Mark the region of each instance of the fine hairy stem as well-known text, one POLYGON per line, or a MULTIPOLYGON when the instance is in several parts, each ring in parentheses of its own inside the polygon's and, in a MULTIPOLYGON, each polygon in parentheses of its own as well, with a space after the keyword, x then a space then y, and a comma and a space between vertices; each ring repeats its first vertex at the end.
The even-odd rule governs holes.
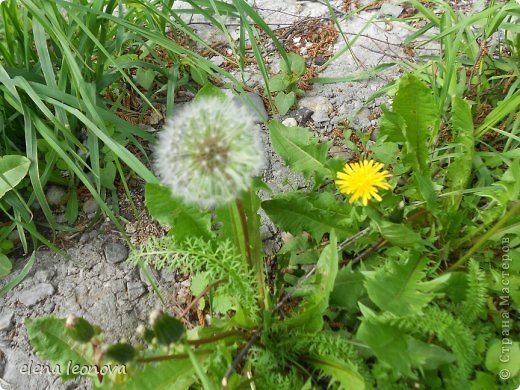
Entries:
POLYGON ((250 247, 249 233, 246 218, 245 211, 241 200, 237 198, 236 201, 236 205, 239 216, 240 222, 242 228, 245 250, 245 255, 248 263, 251 268, 252 266, 250 247))
POLYGON ((520 202, 517 202, 506 214, 473 245, 460 259, 444 272, 452 272, 456 270, 462 266, 468 259, 482 247, 488 239, 492 236, 511 218, 520 211, 520 202))
POLYGON ((257 275, 261 298, 260 299, 260 305, 263 306, 265 297, 264 277, 262 263, 259 258, 258 260, 255 252, 255 260, 257 260, 255 264, 252 263, 251 254, 251 248, 246 216, 245 210, 241 200, 237 197, 236 202, 237 210, 239 215, 240 221, 242 227, 244 242, 246 259, 250 268, 254 270, 257 275))
POLYGON ((194 305, 212 288, 217 286, 223 282, 225 280, 221 279, 217 281, 212 283, 205 287, 201 293, 197 295, 193 301, 184 309, 180 316, 185 317, 189 312, 194 305))

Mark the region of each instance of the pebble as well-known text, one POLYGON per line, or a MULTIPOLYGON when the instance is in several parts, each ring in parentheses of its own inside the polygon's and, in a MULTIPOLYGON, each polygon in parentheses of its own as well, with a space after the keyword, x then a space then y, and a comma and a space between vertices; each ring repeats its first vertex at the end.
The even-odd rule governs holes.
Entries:
POLYGON ((12 320, 14 315, 13 311, 8 310, 0 314, 0 331, 6 330, 10 329, 10 328, 12 324, 12 320))
POLYGON ((131 282, 127 282, 127 291, 128 297, 131 301, 136 299, 142 296, 146 291, 144 287, 141 282, 137 281, 133 281, 131 282))
POLYGON ((307 122, 311 117, 313 113, 313 111, 307 108, 303 107, 293 112, 293 115, 297 122, 301 124, 307 122))
POLYGON ((295 118, 290 117, 283 120, 282 124, 287 127, 297 127, 298 124, 295 118))
POLYGON ((400 6, 388 3, 384 3, 380 8, 380 12, 384 15, 386 15, 391 16, 396 18, 400 16, 402 13, 404 9, 400 6))
POLYGON ((55 275, 55 271, 53 270, 37 270, 33 278, 39 282, 47 282, 55 275))
POLYGON ((253 116, 256 123, 262 123, 268 120, 268 115, 262 98, 258 95, 254 93, 248 92, 244 96, 238 95, 233 97, 232 101, 236 103, 237 105, 246 107, 253 116))
POLYGON ((225 63, 225 60, 223 56, 219 55, 211 58, 210 61, 214 64, 219 67, 225 63))
POLYGON ((30 307, 42 300, 43 300, 54 293, 54 288, 51 284, 45 283, 41 283, 31 288, 23 291, 22 291, 18 299, 24 306, 30 307))
POLYGON ((51 185, 47 190, 46 194, 47 202, 52 206, 56 206, 61 205, 64 201, 66 196, 66 192, 64 188, 62 187, 51 185))
POLYGON ((85 214, 89 215, 95 213, 98 209, 98 205, 95 199, 94 198, 90 198, 84 203, 82 209, 85 214))
POLYGON ((324 65, 327 61, 327 59, 323 57, 319 56, 314 59, 314 64, 318 66, 320 66, 324 65))
POLYGON ((333 107, 327 98, 320 96, 315 96, 313 97, 305 97, 299 101, 299 107, 302 108, 304 107, 316 113, 316 112, 321 111, 327 113, 333 113, 333 107))
POLYGON ((67 222, 67 218, 65 213, 60 213, 62 214, 58 214, 55 219, 57 223, 62 224, 63 224, 67 222))
POLYGON ((117 242, 110 242, 105 245, 104 252, 105 257, 108 262, 114 264, 119 263, 127 259, 128 255, 128 248, 124 244, 117 242))
POLYGON ((312 116, 313 121, 316 123, 321 123, 329 121, 329 116, 327 112, 323 111, 316 111, 312 116))

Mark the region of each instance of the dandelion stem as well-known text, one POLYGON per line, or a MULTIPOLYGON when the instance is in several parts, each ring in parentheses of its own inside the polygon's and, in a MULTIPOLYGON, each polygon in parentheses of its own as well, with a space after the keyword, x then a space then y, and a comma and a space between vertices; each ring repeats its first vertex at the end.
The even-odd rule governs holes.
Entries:
POLYGON ((250 245, 249 234, 246 217, 245 211, 241 201, 238 197, 235 202, 239 216, 240 222, 242 228, 244 245, 244 250, 246 259, 250 268, 254 267, 253 266, 251 259, 250 245))

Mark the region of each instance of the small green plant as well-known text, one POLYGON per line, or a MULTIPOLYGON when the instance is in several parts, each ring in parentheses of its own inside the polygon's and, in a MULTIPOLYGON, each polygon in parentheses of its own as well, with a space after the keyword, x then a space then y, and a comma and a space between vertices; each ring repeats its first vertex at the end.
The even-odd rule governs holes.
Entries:
POLYGON ((303 96, 304 91, 298 88, 298 83, 300 79, 306 72, 306 67, 304 58, 297 54, 291 52, 287 54, 288 62, 280 61, 280 73, 277 74, 271 77, 268 81, 269 92, 275 93, 275 104, 279 114, 281 115, 285 115, 295 103, 297 98, 303 96))
MULTIPOLYGON (((165 313, 152 313, 149 325, 140 326, 137 333, 144 343, 132 346, 125 339, 115 344, 104 343, 101 332, 90 324, 71 330, 79 321, 43 317, 25 321, 32 344, 41 357, 61 366, 69 360, 91 367, 125 366, 125 374, 104 374, 98 369, 85 375, 99 388, 241 388, 253 384, 260 389, 322 388, 326 387, 351 389, 424 387, 435 389, 472 387, 515 389, 519 383, 520 354, 514 310, 519 304, 520 279, 506 259, 518 255, 520 242, 512 233, 519 219, 520 161, 518 157, 496 166, 485 188, 479 185, 483 171, 465 158, 466 152, 482 157, 477 138, 465 152, 456 152, 465 142, 437 143, 434 130, 439 125, 439 108, 427 86, 415 75, 405 75, 399 82, 391 109, 385 108, 380 125, 380 137, 369 159, 356 164, 326 157, 331 143, 320 143, 307 128, 287 128, 275 120, 268 123, 272 147, 293 170, 312 180, 314 190, 275 194, 261 203, 257 191, 270 191, 259 178, 252 178, 255 169, 235 170, 232 156, 238 133, 223 144, 210 141, 229 114, 227 102, 206 88, 192 105, 205 111, 206 123, 178 120, 185 130, 164 137, 159 149, 170 147, 173 142, 185 152, 159 163, 185 167, 184 176, 164 184, 147 184, 146 205, 154 218, 173 227, 165 237, 153 239, 132 253, 132 260, 158 268, 181 269, 193 273, 192 292, 195 298, 179 320, 165 313), (278 254, 274 281, 268 282, 260 238, 260 208, 288 235, 278 254), (207 327, 192 327, 181 324, 193 307, 212 314, 207 327), (204 199, 171 192, 170 188, 182 181, 186 188, 205 181, 204 199), (500 278, 505 263, 510 269, 507 293, 500 278), (508 349, 508 362, 501 358, 505 342, 508 349), (217 172, 226 172, 220 181, 212 181, 217 172), (204 155, 215 164, 200 164, 204 155), (249 184, 229 188, 229 182, 249 184), (434 157, 443 152, 445 163, 434 157)), ((455 141, 474 128, 469 103, 459 100, 447 123, 455 141)), ((246 125, 239 130, 254 144, 246 125)))

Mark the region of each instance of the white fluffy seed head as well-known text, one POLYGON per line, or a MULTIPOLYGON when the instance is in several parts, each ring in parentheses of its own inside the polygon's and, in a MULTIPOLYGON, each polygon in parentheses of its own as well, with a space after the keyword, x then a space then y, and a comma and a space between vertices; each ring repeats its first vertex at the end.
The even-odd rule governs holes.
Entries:
POLYGON ((196 203, 202 207, 213 207, 235 199, 241 191, 247 190, 250 186, 252 177, 261 173, 264 160, 262 144, 258 134, 254 130, 254 121, 252 116, 246 109, 226 100, 214 98, 196 100, 168 120, 159 136, 155 164, 156 170, 163 183, 170 188, 174 196, 179 196, 188 204, 196 203))

